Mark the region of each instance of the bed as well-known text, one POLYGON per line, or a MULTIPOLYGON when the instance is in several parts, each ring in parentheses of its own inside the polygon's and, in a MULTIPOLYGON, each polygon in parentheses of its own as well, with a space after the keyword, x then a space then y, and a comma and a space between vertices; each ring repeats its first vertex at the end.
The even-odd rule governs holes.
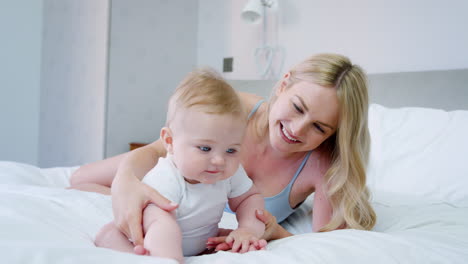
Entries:
MULTIPOLYGON (((240 254, 226 252, 186 258, 186 263, 401 263, 468 263, 468 139, 468 110, 448 111, 426 107, 409 107, 391 108, 372 103, 369 112, 369 126, 372 140, 370 162, 368 168, 368 185, 373 195, 372 202, 378 217, 376 226, 372 231, 342 230, 324 233, 310 233, 311 205, 313 196, 309 197, 299 210, 282 223, 285 228, 298 235, 269 243, 267 250, 240 254)), ((76 167, 60 167, 44 169, 22 163, 2 161, 0 165, 0 245, 1 263, 133 263, 176 263, 170 260, 146 256, 140 256, 94 247, 93 237, 97 230, 112 217, 109 197, 98 194, 65 189, 69 184, 69 177, 76 167)), ((224 215, 220 226, 233 227, 235 222, 231 215, 224 215)))

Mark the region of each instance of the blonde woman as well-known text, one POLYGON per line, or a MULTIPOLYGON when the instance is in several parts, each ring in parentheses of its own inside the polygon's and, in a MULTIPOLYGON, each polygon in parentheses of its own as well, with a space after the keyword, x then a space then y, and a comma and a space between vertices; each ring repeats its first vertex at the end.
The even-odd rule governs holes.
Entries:
MULTIPOLYGON (((265 199, 265 210, 256 216, 266 224, 266 230, 263 238, 267 240, 282 238, 292 235, 278 224, 293 212, 310 194, 314 193, 312 227, 314 233, 346 228, 369 230, 374 226, 376 219, 375 213, 369 202, 369 195, 366 186, 366 167, 369 151, 369 134, 367 124, 368 102, 368 93, 365 73, 359 66, 352 64, 348 58, 335 54, 319 54, 305 60, 294 67, 278 82, 268 102, 253 94, 239 93, 243 105, 250 110, 246 134, 242 143, 244 149, 241 159, 242 164, 249 176, 265 199)), ((73 186, 96 184, 111 187, 115 219, 118 228, 139 246, 143 241, 141 224, 142 212, 148 203, 153 203, 166 210, 173 210, 177 205, 166 199, 139 180, 156 164, 158 158, 167 155, 160 139, 142 148, 105 160, 85 165, 76 171, 71 180, 73 186)), ((211 241, 214 246, 221 241, 215 239, 211 241)))

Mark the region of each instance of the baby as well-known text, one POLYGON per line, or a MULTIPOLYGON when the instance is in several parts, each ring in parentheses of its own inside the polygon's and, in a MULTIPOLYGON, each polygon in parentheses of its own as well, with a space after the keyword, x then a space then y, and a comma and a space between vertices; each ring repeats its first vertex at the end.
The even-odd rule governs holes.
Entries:
MULTIPOLYGON (((233 248, 251 249, 263 234, 265 225, 255 217, 255 210, 264 208, 264 200, 240 165, 241 144, 246 126, 246 116, 236 91, 212 70, 200 69, 189 74, 177 88, 170 100, 167 115, 166 126, 161 129, 160 138, 168 153, 165 158, 160 158, 157 165, 144 177, 143 182, 154 188, 161 194, 180 206, 174 212, 167 212, 150 203, 143 211, 144 247, 150 255, 169 258, 182 262, 184 256, 191 256, 199 254, 205 250, 207 239, 217 235, 219 222, 223 214, 226 202, 235 213, 240 226, 229 234, 227 240, 233 244, 233 248)), ((103 227, 96 238, 95 245, 128 252, 134 252, 133 244, 111 222, 103 227)))

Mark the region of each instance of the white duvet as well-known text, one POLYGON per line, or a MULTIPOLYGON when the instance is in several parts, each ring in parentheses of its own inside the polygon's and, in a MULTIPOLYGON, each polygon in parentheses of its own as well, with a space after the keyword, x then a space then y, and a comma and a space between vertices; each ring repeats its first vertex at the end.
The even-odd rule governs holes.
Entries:
MULTIPOLYGON (((324 233, 310 233, 311 197, 282 225, 297 235, 269 243, 267 250, 240 254, 225 252, 202 256, 186 258, 186 263, 384 263, 468 263, 468 141, 460 136, 468 136, 468 111, 448 112, 429 109, 403 109, 393 110, 374 105, 371 109, 370 124, 373 143, 371 161, 369 168, 369 185, 373 194, 373 204, 378 217, 377 226, 371 231, 341 230, 324 233), (424 125, 430 127, 429 131, 421 130, 424 125)), ((175 263, 171 260, 145 256, 140 256, 94 247, 93 237, 98 229, 112 218, 109 197, 98 194, 65 189, 69 184, 69 177, 75 168, 62 168, 42 169, 29 165, 11 162, 0 162, 0 263, 31 263, 35 264, 56 263, 175 263)), ((224 215, 221 225, 227 227, 236 225, 231 215, 224 215)))

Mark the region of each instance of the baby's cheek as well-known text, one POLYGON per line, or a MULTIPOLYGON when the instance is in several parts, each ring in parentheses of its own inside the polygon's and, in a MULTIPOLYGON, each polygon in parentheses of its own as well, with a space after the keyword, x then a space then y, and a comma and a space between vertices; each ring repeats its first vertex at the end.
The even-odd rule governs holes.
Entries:
POLYGON ((237 164, 233 164, 229 166, 228 167, 228 168, 226 172, 226 174, 225 172, 227 178, 231 177, 235 174, 239 167, 239 163, 235 163, 237 164))
POLYGON ((203 163, 201 160, 197 160, 195 156, 194 158, 187 158, 183 160, 179 169, 183 175, 188 176, 194 177, 199 175, 199 174, 205 170, 203 163))

